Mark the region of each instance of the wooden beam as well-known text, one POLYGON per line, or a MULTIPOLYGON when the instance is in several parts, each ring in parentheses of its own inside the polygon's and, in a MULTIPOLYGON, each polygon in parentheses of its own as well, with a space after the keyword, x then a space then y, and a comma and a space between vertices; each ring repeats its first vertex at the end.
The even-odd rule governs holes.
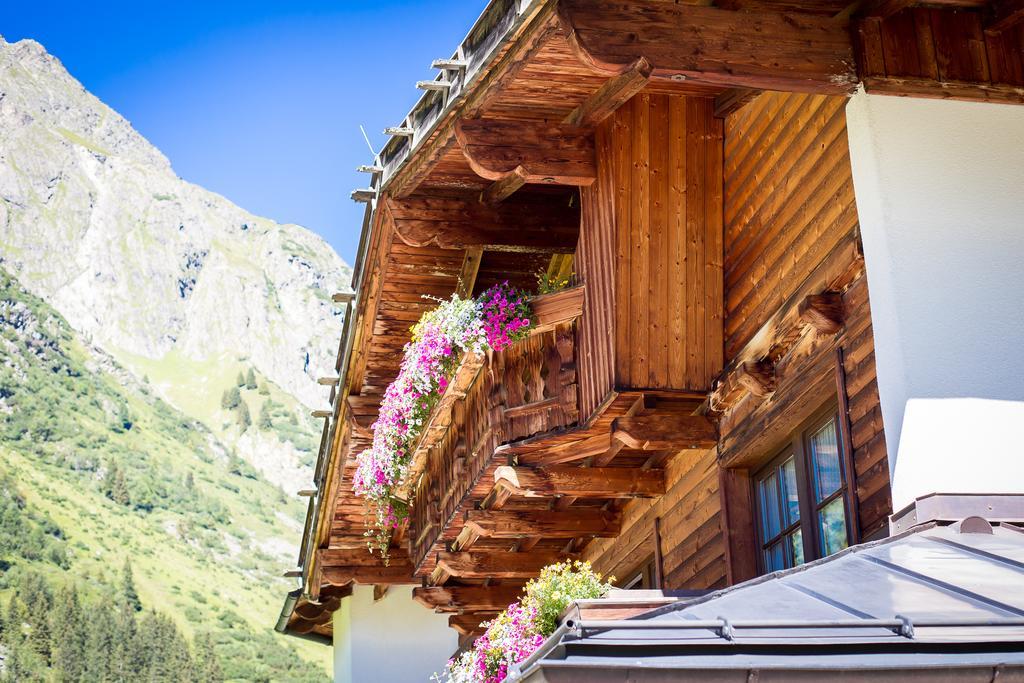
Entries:
POLYGON ((393 222, 396 234, 406 245, 414 247, 435 246, 444 249, 482 248, 488 250, 545 253, 563 253, 574 250, 577 240, 580 220, 578 208, 570 207, 563 197, 518 197, 494 206, 482 204, 476 198, 438 197, 386 198, 382 204, 393 222))
POLYGON ((973 81, 941 80, 926 78, 867 76, 862 80, 867 93, 876 94, 917 97, 928 99, 943 99, 1011 104, 1024 104, 1024 86, 999 83, 985 83, 973 81))
MULTIPOLYGON (((603 467, 610 463, 625 445, 625 441, 609 438, 610 446, 607 451, 596 456, 591 464, 595 467, 603 467)), ((626 411, 621 417, 633 417, 645 408, 645 398, 641 394, 626 411)))
POLYGON ((524 553, 511 552, 507 550, 496 551, 438 552, 437 567, 450 576, 465 579, 510 579, 527 580, 536 577, 542 568, 564 559, 575 559, 575 556, 564 554, 549 550, 524 553))
POLYGON ((560 0, 558 13, 571 47, 581 61, 600 72, 612 75, 623 73, 642 57, 653 67, 652 79, 668 81, 688 81, 719 86, 833 94, 850 94, 858 83, 847 23, 815 14, 751 9, 740 12, 713 7, 656 0, 634 0, 630 2, 595 2, 591 0, 560 0))
MULTIPOLYGON (((383 566, 384 560, 378 552, 371 553, 364 543, 361 547, 339 548, 323 548, 317 551, 318 561, 325 566, 346 566, 350 567, 363 566, 373 567, 378 566, 383 566)), ((389 557, 389 565, 398 567, 406 565, 411 566, 408 554, 404 549, 392 548, 389 557)))
POLYGON ((834 334, 842 330, 844 315, 842 296, 837 292, 827 291, 822 293, 809 295, 802 300, 798 307, 798 315, 801 323, 810 325, 815 331, 821 334, 834 334))
POLYGON ((686 448, 711 448, 717 444, 717 432, 713 423, 705 415, 672 414, 656 413, 655 414, 616 418, 612 424, 612 439, 621 441, 629 448, 645 450, 680 450, 686 448))
POLYGON ((734 381, 751 394, 759 398, 764 398, 774 392, 776 385, 774 367, 770 362, 764 360, 760 361, 747 361, 740 364, 734 369, 734 381))
POLYGON ((560 513, 553 513, 548 510, 470 510, 466 512, 464 528, 472 529, 475 534, 481 537, 507 539, 520 538, 528 536, 540 536, 546 538, 613 537, 619 535, 621 523, 621 513, 595 508, 574 508, 560 513))
POLYGON ((497 612, 490 613, 486 612, 481 613, 477 612, 463 614, 451 615, 448 621, 449 627, 464 636, 468 636, 483 631, 482 623, 489 621, 497 616, 497 612))
POLYGON ((722 527, 725 544, 727 580, 730 586, 757 576, 757 558, 758 550, 754 526, 755 510, 753 499, 753 486, 747 470, 719 468, 719 491, 722 514, 722 527))
POLYGON ((505 609, 522 595, 523 587, 520 583, 489 586, 438 586, 416 587, 412 590, 413 599, 425 606, 440 612, 455 611, 499 611, 505 609))
POLYGON ((482 259, 483 249, 479 247, 471 247, 466 249, 462 266, 460 272, 456 293, 461 298, 468 298, 472 296, 477 276, 482 259))
POLYGON ((1024 19, 1024 0, 997 0, 989 6, 988 16, 984 24, 984 30, 991 34, 999 34, 1020 24, 1024 19))
POLYGON ((611 77, 596 91, 575 109, 563 120, 563 124, 580 127, 590 127, 598 125, 646 86, 651 77, 652 65, 641 56, 619 75, 611 77))
POLYGON ((544 497, 571 496, 579 498, 601 498, 605 499, 651 497, 663 495, 665 491, 664 471, 660 470, 643 470, 627 468, 584 468, 564 466, 533 468, 502 466, 495 471, 495 488, 504 488, 514 497, 544 497))
POLYGON ((527 181, 525 169, 516 168, 513 172, 501 179, 492 183, 489 187, 482 192, 480 196, 480 202, 484 204, 493 205, 498 204, 511 196, 524 186, 527 181))
POLYGON ((321 578, 324 583, 334 586, 341 586, 351 583, 362 585, 393 584, 419 584, 420 580, 413 577, 411 565, 395 565, 385 566, 381 564, 376 566, 324 566, 320 568, 321 578))
POLYGON ((573 126, 530 121, 489 119, 462 119, 456 123, 456 135, 463 153, 475 173, 486 180, 498 181, 516 173, 527 183, 540 183, 575 186, 588 186, 596 180, 596 150, 592 132, 573 126))

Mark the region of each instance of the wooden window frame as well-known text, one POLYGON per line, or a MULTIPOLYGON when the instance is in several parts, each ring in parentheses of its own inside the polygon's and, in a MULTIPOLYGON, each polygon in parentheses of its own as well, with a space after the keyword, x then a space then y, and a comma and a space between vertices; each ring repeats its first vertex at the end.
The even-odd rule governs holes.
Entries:
MULTIPOLYGON (((793 430, 787 443, 774 451, 775 455, 751 473, 750 479, 753 508, 758 572, 763 574, 768 571, 765 565, 764 552, 765 548, 788 535, 799 526, 802 536, 804 563, 823 557, 820 525, 817 512, 842 495, 847 541, 848 546, 854 542, 851 499, 857 494, 851 483, 852 478, 847 471, 849 459, 844 438, 843 416, 837 401, 831 401, 816 411, 793 430), (800 515, 800 521, 784 528, 776 535, 766 540, 763 526, 761 505, 757 485, 773 472, 780 472, 779 466, 792 456, 794 458, 800 515), (836 436, 841 483, 838 489, 818 503, 814 491, 814 464, 811 460, 809 444, 812 432, 823 425, 830 416, 833 421, 836 436)), ((787 561, 791 551, 786 547, 787 561)))

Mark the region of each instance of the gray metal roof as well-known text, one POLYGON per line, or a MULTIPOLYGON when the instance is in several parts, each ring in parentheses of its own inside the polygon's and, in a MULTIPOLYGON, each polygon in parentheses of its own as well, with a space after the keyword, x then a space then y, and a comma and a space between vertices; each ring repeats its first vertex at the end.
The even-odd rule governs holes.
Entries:
MULTIPOLYGON (((659 609, 629 620, 601 622, 567 619, 554 637, 509 680, 548 681, 749 680, 815 680, 826 674, 904 680, 914 671, 932 681, 948 676, 961 680, 991 680, 998 669, 1000 680, 1024 680, 1024 532, 1012 526, 993 526, 990 533, 962 533, 959 527, 928 524, 888 539, 850 548, 831 557, 659 609)), ((986 532, 989 526, 976 518, 972 526, 986 532)))

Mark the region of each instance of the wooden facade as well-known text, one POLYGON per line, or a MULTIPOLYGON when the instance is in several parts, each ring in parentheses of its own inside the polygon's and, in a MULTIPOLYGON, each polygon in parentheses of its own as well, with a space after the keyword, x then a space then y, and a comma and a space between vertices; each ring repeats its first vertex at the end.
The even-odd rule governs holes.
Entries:
POLYGON ((701 2, 542 0, 527 3, 494 1, 459 52, 489 56, 442 72, 443 87, 430 89, 374 165, 371 187, 358 196, 371 200, 355 282, 357 291, 317 474, 320 496, 311 504, 301 560, 306 591, 291 623, 320 619, 316 603, 331 604, 350 584, 413 584, 416 601, 451 616, 450 625, 467 635, 500 609, 546 564, 564 557, 583 557, 622 581, 641 576, 648 587, 702 590, 725 586, 762 573, 754 479, 799 426, 824 410, 834 411, 849 543, 884 536, 891 507, 888 462, 875 377, 872 324, 847 142, 845 102, 855 87, 902 95, 1012 101, 1021 91, 1021 24, 1001 3, 950 2, 925 10, 910 2, 799 2, 768 0, 701 2), (369 445, 382 392, 395 376, 409 328, 433 303, 421 296, 471 295, 501 280, 530 289, 537 272, 572 256, 576 286, 535 300, 539 327, 528 340, 485 358, 464 359, 420 443, 406 491, 412 503, 410 521, 394 537, 389 566, 365 552, 365 513, 350 484, 356 455, 369 445))

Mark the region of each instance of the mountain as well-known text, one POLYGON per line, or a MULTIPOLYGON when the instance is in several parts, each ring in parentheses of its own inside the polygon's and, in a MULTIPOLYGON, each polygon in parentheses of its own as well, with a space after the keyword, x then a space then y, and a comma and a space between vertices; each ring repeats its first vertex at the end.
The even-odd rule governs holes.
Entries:
MULTIPOLYGON (((0 610, 39 574, 56 595, 70 587, 101 606, 126 558, 131 560, 144 608, 167 615, 192 642, 212 643, 228 680, 322 680, 328 649, 270 634, 281 596, 291 584, 280 578, 281 569, 294 563, 303 510, 293 493, 310 480, 320 425, 309 416, 309 408, 322 407, 327 394, 315 378, 331 374, 342 318, 330 295, 347 287, 351 271, 322 239, 305 229, 254 216, 222 197, 178 178, 167 159, 122 117, 85 90, 44 47, 29 39, 9 44, 0 37, 0 610)), ((0 678, 3 666, 11 626, 0 618, 0 678)), ((15 631, 33 632, 33 626, 15 617, 15 631)))
POLYGON ((0 263, 28 289, 54 306, 83 337, 101 347, 139 376, 147 376, 157 392, 178 408, 203 422, 272 480, 291 491, 307 483, 314 426, 307 412, 325 397, 315 378, 330 372, 340 327, 339 312, 329 297, 349 283, 350 270, 322 239, 300 226, 279 224, 246 212, 224 198, 177 177, 167 159, 123 118, 88 92, 41 45, 27 39, 11 44, 0 39, 0 263), (220 409, 221 393, 250 368, 267 387, 280 415, 301 422, 303 429, 236 429, 234 417, 220 409))

